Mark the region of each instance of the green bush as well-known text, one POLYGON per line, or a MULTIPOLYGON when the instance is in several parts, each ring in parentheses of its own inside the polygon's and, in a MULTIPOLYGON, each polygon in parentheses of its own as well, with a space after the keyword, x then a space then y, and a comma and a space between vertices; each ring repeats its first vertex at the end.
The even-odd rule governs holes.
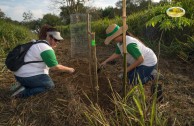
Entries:
MULTIPOLYGON (((128 31, 130 32, 139 38, 154 50, 158 47, 159 40, 161 43, 161 52, 165 54, 172 55, 179 55, 179 49, 185 44, 178 44, 181 42, 187 44, 192 44, 187 42, 189 40, 188 36, 193 36, 194 32, 194 1, 192 0, 188 0, 180 2, 171 4, 158 5, 158 6, 151 7, 147 10, 138 12, 127 16, 126 22, 128 26, 128 31), (186 12, 186 14, 182 17, 178 18, 174 18, 167 16, 166 11, 169 7, 173 7, 171 6, 179 6, 184 8, 186 12)), ((106 38, 106 34, 105 31, 107 27, 111 24, 115 23, 119 25, 120 26, 122 26, 122 17, 116 17, 113 19, 109 19, 107 18, 96 21, 91 22, 91 31, 96 33, 96 43, 99 44, 103 44, 104 39, 106 38)), ((64 26, 62 31, 64 31, 65 36, 70 36, 70 33, 69 26, 64 26)), ((192 49, 190 49, 186 47, 184 47, 184 53, 187 54, 187 52, 192 49)))
POLYGON ((0 45, 1 55, 0 53, 1 57, 3 55, 5 56, 9 50, 16 46, 17 45, 21 43, 25 43, 33 39, 36 39, 37 37, 34 33, 33 35, 31 31, 30 33, 30 30, 23 26, 18 25, 11 23, 5 22, 4 20, 0 20, 0 39, 1 47, 0 45))
POLYGON ((193 28, 194 26, 193 14, 194 2, 194 1, 190 0, 187 1, 183 1, 178 3, 171 4, 173 5, 168 5, 160 6, 152 8, 152 11, 149 12, 149 15, 153 15, 153 17, 147 21, 146 26, 149 27, 155 27, 157 30, 161 32, 160 38, 159 36, 157 40, 159 40, 160 39, 163 45, 161 45, 162 49, 163 52, 168 55, 180 55, 180 53, 183 54, 187 55, 187 54, 192 46, 193 45, 189 42, 189 36, 193 36, 194 32, 193 28), (167 16, 166 11, 169 7, 173 7, 171 6, 177 6, 182 7, 185 9, 186 13, 183 17, 174 18, 167 16), (190 45, 186 47, 184 45, 190 45), (184 50, 183 48, 184 46, 184 50))

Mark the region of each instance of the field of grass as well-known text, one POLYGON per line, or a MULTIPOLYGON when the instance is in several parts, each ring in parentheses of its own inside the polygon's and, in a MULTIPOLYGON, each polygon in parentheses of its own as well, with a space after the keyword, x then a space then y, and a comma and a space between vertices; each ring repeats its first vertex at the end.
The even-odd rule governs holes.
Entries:
MULTIPOLYGON (((77 126, 131 126, 178 126, 187 125, 192 126, 194 118, 193 114, 194 112, 193 77, 192 67, 194 65, 176 58, 176 56, 172 59, 164 59, 167 57, 175 53, 175 48, 179 51, 180 47, 191 47, 193 43, 193 37, 189 36, 190 39, 189 44, 182 43, 178 41, 166 46, 165 43, 161 43, 163 56, 166 57, 159 63, 161 72, 164 74, 165 79, 161 82, 164 87, 164 97, 165 99, 163 103, 158 103, 155 95, 150 95, 150 84, 148 84, 148 88, 140 84, 132 88, 128 88, 126 97, 123 98, 121 94, 121 80, 117 77, 117 73, 121 67, 118 63, 114 66, 109 65, 103 72, 99 74, 99 102, 96 102, 96 91, 90 87, 92 87, 88 76, 89 66, 88 61, 80 60, 70 57, 70 40, 68 39, 61 43, 57 49, 55 50, 59 61, 63 64, 66 64, 76 68, 76 73, 71 75, 51 71, 51 75, 57 87, 52 91, 32 97, 28 99, 11 99, 10 96, 11 93, 9 89, 11 85, 15 80, 13 75, 6 67, 4 63, 6 55, 12 48, 21 43, 24 43, 37 38, 35 34, 31 33, 30 30, 22 26, 13 24, 0 20, 0 71, 1 69, 0 78, 0 125, 19 125, 23 126, 28 125, 45 125, 60 126, 58 125, 77 126)), ((104 31, 109 24, 116 23, 120 25, 122 24, 122 18, 117 17, 112 20, 106 19, 92 22, 92 31, 96 31, 97 51, 97 55, 99 62, 103 60, 114 51, 113 45, 106 47, 102 44, 105 37, 104 31)), ((144 16, 146 12, 139 12, 128 17, 127 21, 130 31, 142 37, 145 29, 145 22, 149 17, 144 16)), ((157 40, 153 41, 143 38, 148 46, 158 53, 158 43, 161 33, 159 32, 156 36, 157 40)), ((63 36, 70 37, 70 33, 69 26, 59 26, 57 27, 63 35, 63 36)), ((149 32, 149 34, 154 33, 153 28, 149 32)))

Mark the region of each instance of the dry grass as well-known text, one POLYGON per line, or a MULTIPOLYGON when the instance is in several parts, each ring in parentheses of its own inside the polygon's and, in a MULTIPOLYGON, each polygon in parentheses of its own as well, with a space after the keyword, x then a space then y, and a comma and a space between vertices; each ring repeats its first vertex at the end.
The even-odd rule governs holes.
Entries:
MULTIPOLYGON (((1 74, 0 79, 0 125, 5 126, 14 126, 18 125, 23 126, 59 126, 63 125, 68 126, 82 126, 89 125, 83 113, 85 111, 85 107, 88 107, 89 103, 85 97, 82 93, 83 90, 93 101, 95 98, 95 94, 92 89, 90 84, 88 70, 89 72, 88 62, 81 60, 72 59, 70 56, 70 45, 67 40, 66 42, 60 44, 56 50, 57 56, 60 62, 64 65, 71 66, 76 68, 76 73, 71 75, 64 73, 57 72, 51 71, 51 75, 56 85, 55 89, 48 92, 31 97, 27 99, 10 99, 10 93, 9 88, 13 82, 15 82, 13 74, 6 70, 1 74)), ((165 100, 164 104, 159 104, 158 106, 161 111, 169 118, 169 124, 173 125, 175 120, 175 125, 183 126, 187 122, 192 126, 192 120, 194 120, 194 102, 193 69, 193 65, 187 66, 179 61, 170 60, 167 62, 164 60, 160 60, 160 68, 166 79, 162 82, 164 85, 164 96, 165 100)), ((111 90, 108 84, 106 77, 109 77, 114 90, 119 92, 121 88, 121 81, 117 77, 117 73, 121 68, 119 63, 121 62, 120 60, 114 65, 108 65, 105 70, 107 76, 105 76, 102 71, 99 75, 99 84, 100 88, 99 93, 99 106, 107 112, 111 112, 112 108, 110 100, 107 96, 111 96, 111 90)), ((97 50, 99 61, 101 61, 108 57, 115 49, 110 46, 104 47, 98 47, 97 50)), ((149 84, 145 89, 149 96, 149 84)))
POLYGON ((9 88, 5 88, 1 89, 0 112, 0 125, 22 125, 26 126, 33 125, 41 126, 50 125, 55 126, 64 125, 73 126, 77 125, 82 126, 84 122, 81 115, 82 110, 82 104, 80 101, 80 97, 75 95, 71 92, 67 91, 67 87, 68 83, 64 84, 65 83, 57 83, 59 82, 55 83, 58 84, 55 89, 46 93, 40 94, 36 96, 26 99, 11 99, 10 97, 10 93, 8 92, 9 88))

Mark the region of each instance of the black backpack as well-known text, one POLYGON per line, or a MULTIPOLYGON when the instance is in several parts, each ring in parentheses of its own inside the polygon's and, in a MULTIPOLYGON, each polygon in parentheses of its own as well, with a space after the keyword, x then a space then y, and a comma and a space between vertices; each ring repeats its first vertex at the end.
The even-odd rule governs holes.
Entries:
POLYGON ((17 71, 20 67, 26 64, 33 63, 44 62, 42 61, 34 61, 24 62, 24 59, 27 52, 33 44, 42 43, 44 43, 50 45, 45 41, 38 41, 34 42, 30 42, 16 46, 13 50, 9 52, 6 58, 5 64, 9 70, 13 71, 17 71))

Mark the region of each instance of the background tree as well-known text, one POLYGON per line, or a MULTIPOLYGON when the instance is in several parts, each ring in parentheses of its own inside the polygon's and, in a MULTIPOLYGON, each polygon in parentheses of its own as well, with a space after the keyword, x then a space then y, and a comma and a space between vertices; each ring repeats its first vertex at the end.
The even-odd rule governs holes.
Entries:
POLYGON ((69 24, 70 22, 70 14, 81 13, 86 13, 87 7, 84 6, 85 3, 89 1, 90 0, 51 0, 51 1, 55 7, 56 7, 56 6, 60 8, 61 12, 60 11, 60 16, 63 20, 66 23, 64 24, 69 24))
POLYGON ((61 18, 53 14, 46 14, 45 16, 44 14, 42 21, 41 19, 41 24, 47 24, 53 26, 61 25, 62 23, 62 22, 61 18))
POLYGON ((83 9, 83 5, 87 2, 91 0, 51 0, 51 2, 52 2, 54 6, 65 7, 67 7, 68 11, 72 13, 75 13, 79 12, 83 9))
POLYGON ((5 14, 0 8, 0 18, 5 18, 5 14))
POLYGON ((33 19, 33 15, 31 11, 27 11, 29 12, 24 12, 23 15, 23 19, 24 17, 23 21, 28 22, 32 20, 33 19))
MULTIPOLYGON (((132 13, 144 10, 148 8, 151 4, 151 0, 126 0, 126 7, 127 13, 126 11, 127 15, 133 14, 132 13)), ((116 6, 117 8, 122 9, 122 0, 118 0, 120 1, 116 2, 116 6)))
POLYGON ((109 6, 110 7, 106 7, 102 12, 102 16, 103 18, 106 17, 110 19, 114 18, 116 15, 115 10, 114 12, 115 9, 113 7, 109 6))
POLYGON ((63 6, 59 9, 61 9, 60 16, 63 20, 65 23, 65 24, 69 24, 70 22, 70 14, 81 13, 86 13, 86 7, 83 7, 85 6, 81 3, 78 3, 80 4, 75 7, 78 9, 74 9, 75 6, 63 6))
POLYGON ((103 18, 102 15, 103 9, 101 8, 91 7, 87 7, 87 12, 91 14, 89 15, 92 15, 92 21, 96 21, 103 18))

